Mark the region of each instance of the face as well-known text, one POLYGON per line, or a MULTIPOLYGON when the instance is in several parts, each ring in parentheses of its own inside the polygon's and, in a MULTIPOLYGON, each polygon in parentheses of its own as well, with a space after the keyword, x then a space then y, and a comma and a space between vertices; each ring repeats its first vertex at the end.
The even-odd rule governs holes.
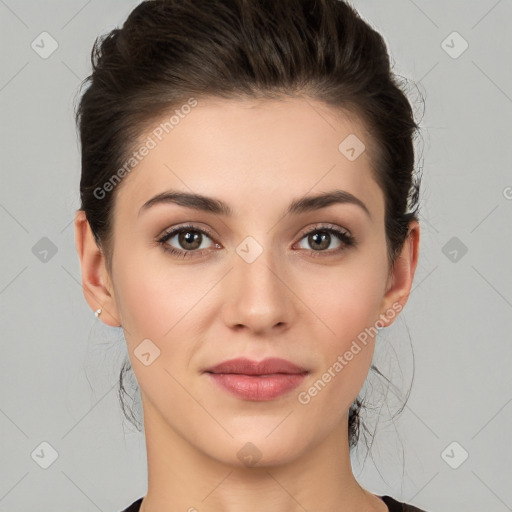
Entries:
POLYGON ((262 463, 271 465, 293 460, 345 428, 347 412, 367 377, 374 350, 376 321, 386 316, 388 326, 404 304, 386 293, 390 285, 384 225, 384 194, 371 176, 370 141, 360 124, 311 99, 237 101, 202 100, 160 140, 151 129, 140 138, 143 142, 149 135, 156 144, 118 186, 114 212, 114 239, 111 310, 115 312, 124 330, 132 366, 141 389, 146 426, 155 425, 215 459, 231 464, 243 464, 240 455, 253 450, 262 463), (267 358, 282 358, 308 371, 300 377, 274 376, 274 380, 255 384, 254 377, 214 377, 204 370, 240 356, 258 362, 267 358), (142 206, 154 197, 170 191, 204 196, 226 208, 213 211, 198 207, 198 201, 155 201, 146 207, 142 206), (309 207, 288 209, 293 202, 336 191, 350 194, 354 201, 305 202, 309 207), (349 134, 363 142, 367 149, 353 160, 338 147, 349 134), (221 382, 233 385, 241 393, 237 394, 223 386, 221 382))

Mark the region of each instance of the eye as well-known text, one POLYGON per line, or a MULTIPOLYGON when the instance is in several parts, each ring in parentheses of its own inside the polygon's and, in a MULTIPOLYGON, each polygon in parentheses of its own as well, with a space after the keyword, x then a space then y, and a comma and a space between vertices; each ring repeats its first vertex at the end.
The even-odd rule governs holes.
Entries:
POLYGON ((338 254, 348 248, 356 245, 355 238, 347 232, 331 225, 319 225, 321 226, 316 226, 302 235, 301 241, 304 240, 313 248, 310 252, 312 256, 329 256, 334 254, 338 254), (327 251, 326 249, 330 246, 332 242, 338 240, 338 246, 331 250, 327 251))
POLYGON ((176 256, 183 257, 183 258, 200 255, 204 252, 202 251, 210 248, 204 245, 205 238, 211 239, 209 232, 192 225, 184 225, 166 232, 157 241, 162 247, 166 251, 176 256), (176 247, 170 244, 170 242, 174 239, 178 247, 176 247))
MULTIPOLYGON (((208 246, 207 239, 212 240, 213 236, 206 230, 193 225, 184 225, 170 230, 164 233, 157 241, 161 246, 163 250, 175 256, 183 258, 200 256, 204 253, 211 249, 212 245, 208 246)), ((315 257, 322 256, 332 256, 340 253, 350 247, 356 246, 356 241, 354 237, 347 232, 333 225, 319 225, 302 234, 301 241, 304 240, 313 248, 308 250, 311 256, 315 257), (338 245, 333 249, 327 250, 332 243, 337 241, 338 245)), ((222 247, 214 241, 213 246, 218 248, 222 247)))

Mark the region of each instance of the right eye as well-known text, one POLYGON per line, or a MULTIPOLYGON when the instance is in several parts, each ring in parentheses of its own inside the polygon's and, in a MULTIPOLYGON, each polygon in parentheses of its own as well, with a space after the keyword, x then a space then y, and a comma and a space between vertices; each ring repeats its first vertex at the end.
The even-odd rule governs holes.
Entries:
MULTIPOLYGON (((175 256, 182 257, 182 258, 200 256, 208 249, 203 246, 204 236, 211 239, 211 235, 205 230, 193 225, 185 225, 174 228, 164 233, 157 241, 162 246, 163 250, 170 253, 175 256), (169 243, 173 238, 178 246, 177 247, 169 243)), ((214 244, 219 247, 219 244, 214 244)))

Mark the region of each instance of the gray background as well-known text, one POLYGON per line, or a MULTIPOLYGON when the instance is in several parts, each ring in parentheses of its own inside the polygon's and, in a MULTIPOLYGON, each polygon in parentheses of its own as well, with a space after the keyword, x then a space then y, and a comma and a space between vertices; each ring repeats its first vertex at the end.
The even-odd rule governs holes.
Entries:
MULTIPOLYGON (((398 74, 414 80, 426 102, 417 164, 423 166, 421 255, 410 299, 398 321, 380 335, 374 362, 396 385, 396 390, 375 379, 370 391, 380 417, 368 417, 369 429, 378 428, 371 452, 357 449, 352 462, 359 482, 374 493, 391 495, 432 512, 512 511, 511 463, 512 387, 512 272, 510 268, 512 240, 512 132, 511 33, 512 1, 503 0, 461 1, 363 0, 352 2, 364 18, 385 36, 398 74), (415 370, 410 397, 400 416, 394 416, 411 384, 413 365, 415 370), (470 46, 460 55, 465 40, 470 46)), ((95 37, 121 24, 138 1, 116 0, 30 1, 0 0, 1 66, 0 74, 1 152, 0 228, 1 232, 0 308, 1 312, 0 401, 0 511, 118 511, 145 493, 147 479, 144 436, 124 421, 116 393, 118 372, 126 351, 120 330, 104 326, 88 308, 81 290, 79 261, 74 246, 73 215, 78 206, 79 150, 72 112, 79 82, 90 73, 90 50, 95 37), (45 59, 31 47, 33 40, 48 51, 51 42, 43 33, 47 31, 59 46, 45 59), (46 469, 40 466, 51 461, 52 448, 59 457, 46 469)), ((419 116, 424 112, 418 90, 413 87, 409 95, 419 116)))

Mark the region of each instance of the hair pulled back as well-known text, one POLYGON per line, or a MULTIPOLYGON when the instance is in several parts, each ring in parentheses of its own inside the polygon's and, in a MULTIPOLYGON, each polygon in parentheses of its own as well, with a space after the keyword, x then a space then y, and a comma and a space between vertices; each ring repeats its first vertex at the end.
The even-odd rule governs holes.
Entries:
MULTIPOLYGON (((366 23, 350 5, 340 0, 145 0, 133 10, 122 26, 95 40, 91 56, 93 73, 83 81, 89 85, 81 97, 76 113, 81 145, 80 209, 84 210, 97 244, 105 253, 107 265, 111 271, 113 245, 112 220, 116 192, 121 184, 108 191, 104 186, 126 162, 144 132, 165 114, 186 104, 192 98, 220 97, 229 99, 260 98, 275 99, 298 96, 319 100, 342 112, 351 113, 361 120, 374 145, 372 172, 385 197, 385 222, 388 262, 391 269, 407 238, 409 222, 418 220, 420 179, 414 175, 414 136, 419 127, 415 122, 412 109, 397 77, 391 70, 390 61, 383 37, 366 23)), ((349 446, 356 446, 359 436, 361 400, 357 399, 349 410, 349 446)), ((120 373, 120 398, 126 416, 122 398, 124 373, 131 368, 128 360, 120 373)))

